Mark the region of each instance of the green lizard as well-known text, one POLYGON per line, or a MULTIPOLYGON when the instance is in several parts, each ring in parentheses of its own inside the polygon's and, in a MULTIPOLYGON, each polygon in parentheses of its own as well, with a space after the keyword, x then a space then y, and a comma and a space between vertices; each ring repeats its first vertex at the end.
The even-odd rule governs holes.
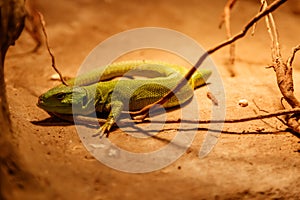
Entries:
MULTIPOLYGON (((50 113, 62 115, 88 115, 96 111, 99 112, 108 113, 107 119, 100 129, 101 134, 109 133, 111 128, 119 117, 122 111, 136 111, 158 100, 178 84, 184 75, 188 70, 184 67, 157 61, 139 60, 141 61, 128 61, 116 63, 94 70, 67 81, 68 86, 62 84, 55 87, 40 96, 38 100, 37 106, 50 113), (115 80, 114 78, 123 76, 127 73, 146 76, 150 74, 153 78, 133 79, 126 80, 122 79, 115 80)), ((211 74, 210 70, 201 69, 196 72, 184 87, 162 106, 168 108, 180 105, 190 99, 194 95, 192 90, 204 84, 211 74)))

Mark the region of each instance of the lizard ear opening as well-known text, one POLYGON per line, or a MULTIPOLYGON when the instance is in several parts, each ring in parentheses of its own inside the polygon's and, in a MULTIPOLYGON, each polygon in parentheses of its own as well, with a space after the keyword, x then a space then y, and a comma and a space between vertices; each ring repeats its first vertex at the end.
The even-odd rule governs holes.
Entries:
POLYGON ((84 97, 83 95, 82 104, 84 106, 86 106, 88 103, 88 98, 86 94, 84 97))

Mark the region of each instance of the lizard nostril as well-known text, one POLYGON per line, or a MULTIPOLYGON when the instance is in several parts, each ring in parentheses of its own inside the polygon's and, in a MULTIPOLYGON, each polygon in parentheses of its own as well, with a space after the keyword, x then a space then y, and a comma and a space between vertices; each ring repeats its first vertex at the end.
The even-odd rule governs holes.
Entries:
POLYGON ((38 99, 38 103, 37 104, 39 105, 43 103, 43 102, 41 95, 38 99))

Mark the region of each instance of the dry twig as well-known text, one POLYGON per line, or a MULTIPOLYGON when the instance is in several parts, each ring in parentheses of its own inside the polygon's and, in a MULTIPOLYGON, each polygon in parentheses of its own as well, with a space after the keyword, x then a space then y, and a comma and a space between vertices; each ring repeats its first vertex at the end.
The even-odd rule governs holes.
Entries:
POLYGON ((64 79, 62 75, 56 66, 55 59, 55 58, 49 46, 48 38, 45 26, 45 21, 43 15, 39 12, 37 12, 39 16, 40 21, 42 28, 43 33, 45 37, 45 41, 48 52, 51 57, 52 65, 53 69, 56 71, 59 76, 62 83, 67 86, 68 85, 64 79))
POLYGON ((292 67, 292 64, 294 60, 295 56, 298 50, 299 52, 300 48, 300 45, 299 45, 295 47, 294 47, 290 56, 287 61, 287 67, 292 67))
MULTIPOLYGON (((231 31, 230 18, 231 14, 231 10, 236 2, 238 0, 228 0, 224 8, 224 9, 221 21, 219 27, 220 29, 222 26, 224 22, 225 24, 226 34, 228 39, 232 37, 231 31)), ((232 64, 233 66, 235 62, 235 44, 233 43, 230 44, 229 55, 229 65, 228 71, 230 72, 230 76, 235 76, 235 73, 232 68, 232 64)))
MULTIPOLYGON (((293 108, 295 109, 285 110, 281 110, 270 113, 260 114, 253 116, 235 119, 217 120, 201 120, 197 121, 193 120, 181 120, 183 119, 175 120, 168 120, 164 122, 160 121, 151 120, 151 123, 177 123, 181 121, 183 122, 190 123, 202 124, 215 123, 237 123, 251 121, 255 120, 259 120, 276 117, 286 115, 300 114, 300 108, 293 108)), ((64 115, 54 114, 58 117, 62 119, 73 123, 75 118, 77 122, 80 122, 84 124, 94 125, 98 125, 106 122, 106 120, 104 119, 99 119, 91 117, 77 115, 71 116, 73 115, 64 115)), ((119 123, 118 121, 118 125, 125 125, 129 122, 124 122, 120 121, 119 123)), ((143 121, 138 120, 134 120, 134 122, 139 123, 143 121)), ((133 123, 129 123, 130 126, 133 123)))

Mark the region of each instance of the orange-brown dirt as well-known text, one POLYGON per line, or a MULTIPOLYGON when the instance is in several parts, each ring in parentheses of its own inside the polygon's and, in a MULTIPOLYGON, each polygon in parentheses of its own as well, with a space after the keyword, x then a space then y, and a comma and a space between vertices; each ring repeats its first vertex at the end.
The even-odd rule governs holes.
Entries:
MULTIPOLYGON (((17 147, 25 164, 38 182, 44 189, 44 199, 124 199, 300 199, 300 141, 298 136, 285 131, 285 126, 275 119, 225 125, 214 150, 204 159, 198 159, 198 152, 206 133, 206 125, 199 125, 200 128, 190 149, 178 160, 161 170, 143 174, 130 174, 111 169, 92 157, 82 144, 73 125, 54 120, 46 126, 31 123, 45 119, 50 116, 36 106, 38 96, 60 82, 49 80, 52 74, 51 61, 43 45, 36 54, 29 51, 36 45, 29 34, 24 31, 14 47, 10 47, 5 64, 5 76, 7 84, 8 99, 17 147)), ((218 29, 221 14, 226 1, 213 0, 213 1, 180 0, 150 1, 85 0, 67 1, 54 0, 52 1, 36 1, 37 8, 44 14, 51 47, 56 57, 57 65, 65 76, 74 76, 84 59, 96 45, 114 34, 137 27, 163 27, 181 32, 193 38, 205 48, 209 48, 226 39, 225 29, 218 29)), ((237 118, 255 115, 254 109, 259 112, 253 101, 262 109, 270 112, 281 109, 280 99, 281 95, 277 86, 274 70, 264 68, 271 63, 270 41, 264 22, 260 21, 257 25, 254 36, 248 35, 237 42, 237 60, 234 69, 236 77, 231 77, 226 64, 228 57, 228 47, 211 55, 222 77, 226 95, 226 118, 237 118), (237 102, 241 99, 248 99, 249 107, 240 107, 237 102)), ((283 56, 285 59, 290 54, 291 48, 300 43, 299 11, 299 1, 295 0, 286 3, 274 13, 278 28, 283 56)), ((259 9, 259 1, 238 1, 232 12, 232 30, 235 34, 259 9)), ((136 152, 144 151, 148 144, 151 151, 161 146, 162 142, 152 138, 146 141, 134 140, 117 129, 109 137, 122 147, 136 152)), ((201 118, 210 119, 209 110, 211 103, 206 97, 206 89, 200 89, 195 92, 201 102, 201 118)), ((298 55, 294 63, 295 95, 300 98, 299 88, 300 82, 300 60, 298 55)), ((174 61, 170 57, 151 52, 147 54, 134 54, 129 57, 135 59, 153 58, 174 61)), ((177 128, 177 124, 168 126, 167 137, 177 128)), ((165 137, 162 131, 158 136, 165 137)), ((33 189, 32 197, 36 196, 33 189)))

